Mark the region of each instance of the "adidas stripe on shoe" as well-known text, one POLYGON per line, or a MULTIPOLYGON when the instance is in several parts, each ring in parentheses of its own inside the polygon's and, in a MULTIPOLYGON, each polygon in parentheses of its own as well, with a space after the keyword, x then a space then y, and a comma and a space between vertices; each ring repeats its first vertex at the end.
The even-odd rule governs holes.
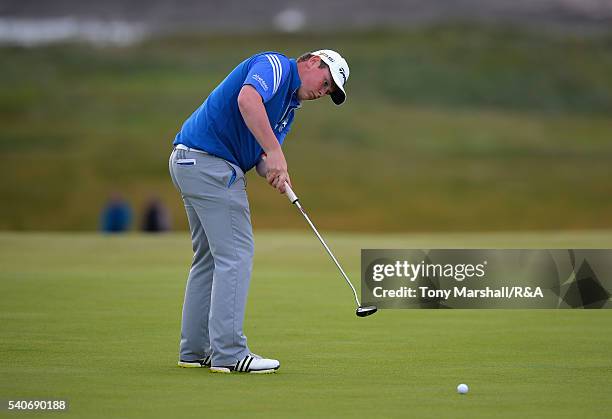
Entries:
POLYGON ((274 373, 280 366, 279 361, 272 359, 268 359, 260 357, 254 354, 250 354, 235 364, 236 365, 228 366, 211 366, 210 371, 214 373, 229 373, 233 372, 254 373, 274 373))
POLYGON ((211 365, 211 357, 210 355, 202 359, 191 361, 187 361, 179 360, 178 365, 179 367, 188 368, 209 368, 211 365))

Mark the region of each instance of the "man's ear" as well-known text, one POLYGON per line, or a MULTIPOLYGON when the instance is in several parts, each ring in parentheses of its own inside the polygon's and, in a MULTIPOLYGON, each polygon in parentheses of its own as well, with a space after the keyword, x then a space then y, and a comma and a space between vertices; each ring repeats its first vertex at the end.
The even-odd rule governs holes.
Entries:
POLYGON ((321 58, 318 56, 313 56, 308 60, 309 62, 309 68, 315 68, 319 66, 320 64, 321 58))

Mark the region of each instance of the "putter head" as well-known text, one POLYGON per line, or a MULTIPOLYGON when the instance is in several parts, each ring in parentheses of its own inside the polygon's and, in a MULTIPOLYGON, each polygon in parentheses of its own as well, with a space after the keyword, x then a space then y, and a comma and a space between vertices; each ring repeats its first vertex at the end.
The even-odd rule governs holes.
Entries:
POLYGON ((375 306, 369 306, 363 307, 361 306, 356 309, 356 315, 359 317, 365 317, 373 314, 377 311, 377 307, 375 306))

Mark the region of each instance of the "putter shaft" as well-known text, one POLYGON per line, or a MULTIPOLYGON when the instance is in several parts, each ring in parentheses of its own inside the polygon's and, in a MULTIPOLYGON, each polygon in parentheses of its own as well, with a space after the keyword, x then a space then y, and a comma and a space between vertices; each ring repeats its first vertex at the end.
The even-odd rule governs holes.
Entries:
POLYGON ((312 229, 327 252, 336 265, 339 270, 347 283, 350 287, 354 295, 357 307, 361 306, 355 289, 348 277, 339 263, 322 237, 319 233, 307 214, 299 202, 299 200, 287 183, 285 183, 286 193, 291 203, 296 205, 312 229))

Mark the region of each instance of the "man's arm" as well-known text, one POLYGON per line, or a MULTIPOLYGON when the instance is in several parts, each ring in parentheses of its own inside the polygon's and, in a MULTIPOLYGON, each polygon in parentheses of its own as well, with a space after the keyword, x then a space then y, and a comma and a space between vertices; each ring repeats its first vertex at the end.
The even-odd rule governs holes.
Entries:
POLYGON ((291 184, 288 173, 286 161, 280 145, 277 140, 269 123, 267 114, 261 96, 253 86, 244 84, 238 96, 238 105, 243 118, 247 126, 258 142, 266 154, 266 158, 261 160, 262 166, 257 165, 257 171, 261 175, 260 169, 264 172, 268 183, 283 193, 285 192, 284 182, 291 184))

